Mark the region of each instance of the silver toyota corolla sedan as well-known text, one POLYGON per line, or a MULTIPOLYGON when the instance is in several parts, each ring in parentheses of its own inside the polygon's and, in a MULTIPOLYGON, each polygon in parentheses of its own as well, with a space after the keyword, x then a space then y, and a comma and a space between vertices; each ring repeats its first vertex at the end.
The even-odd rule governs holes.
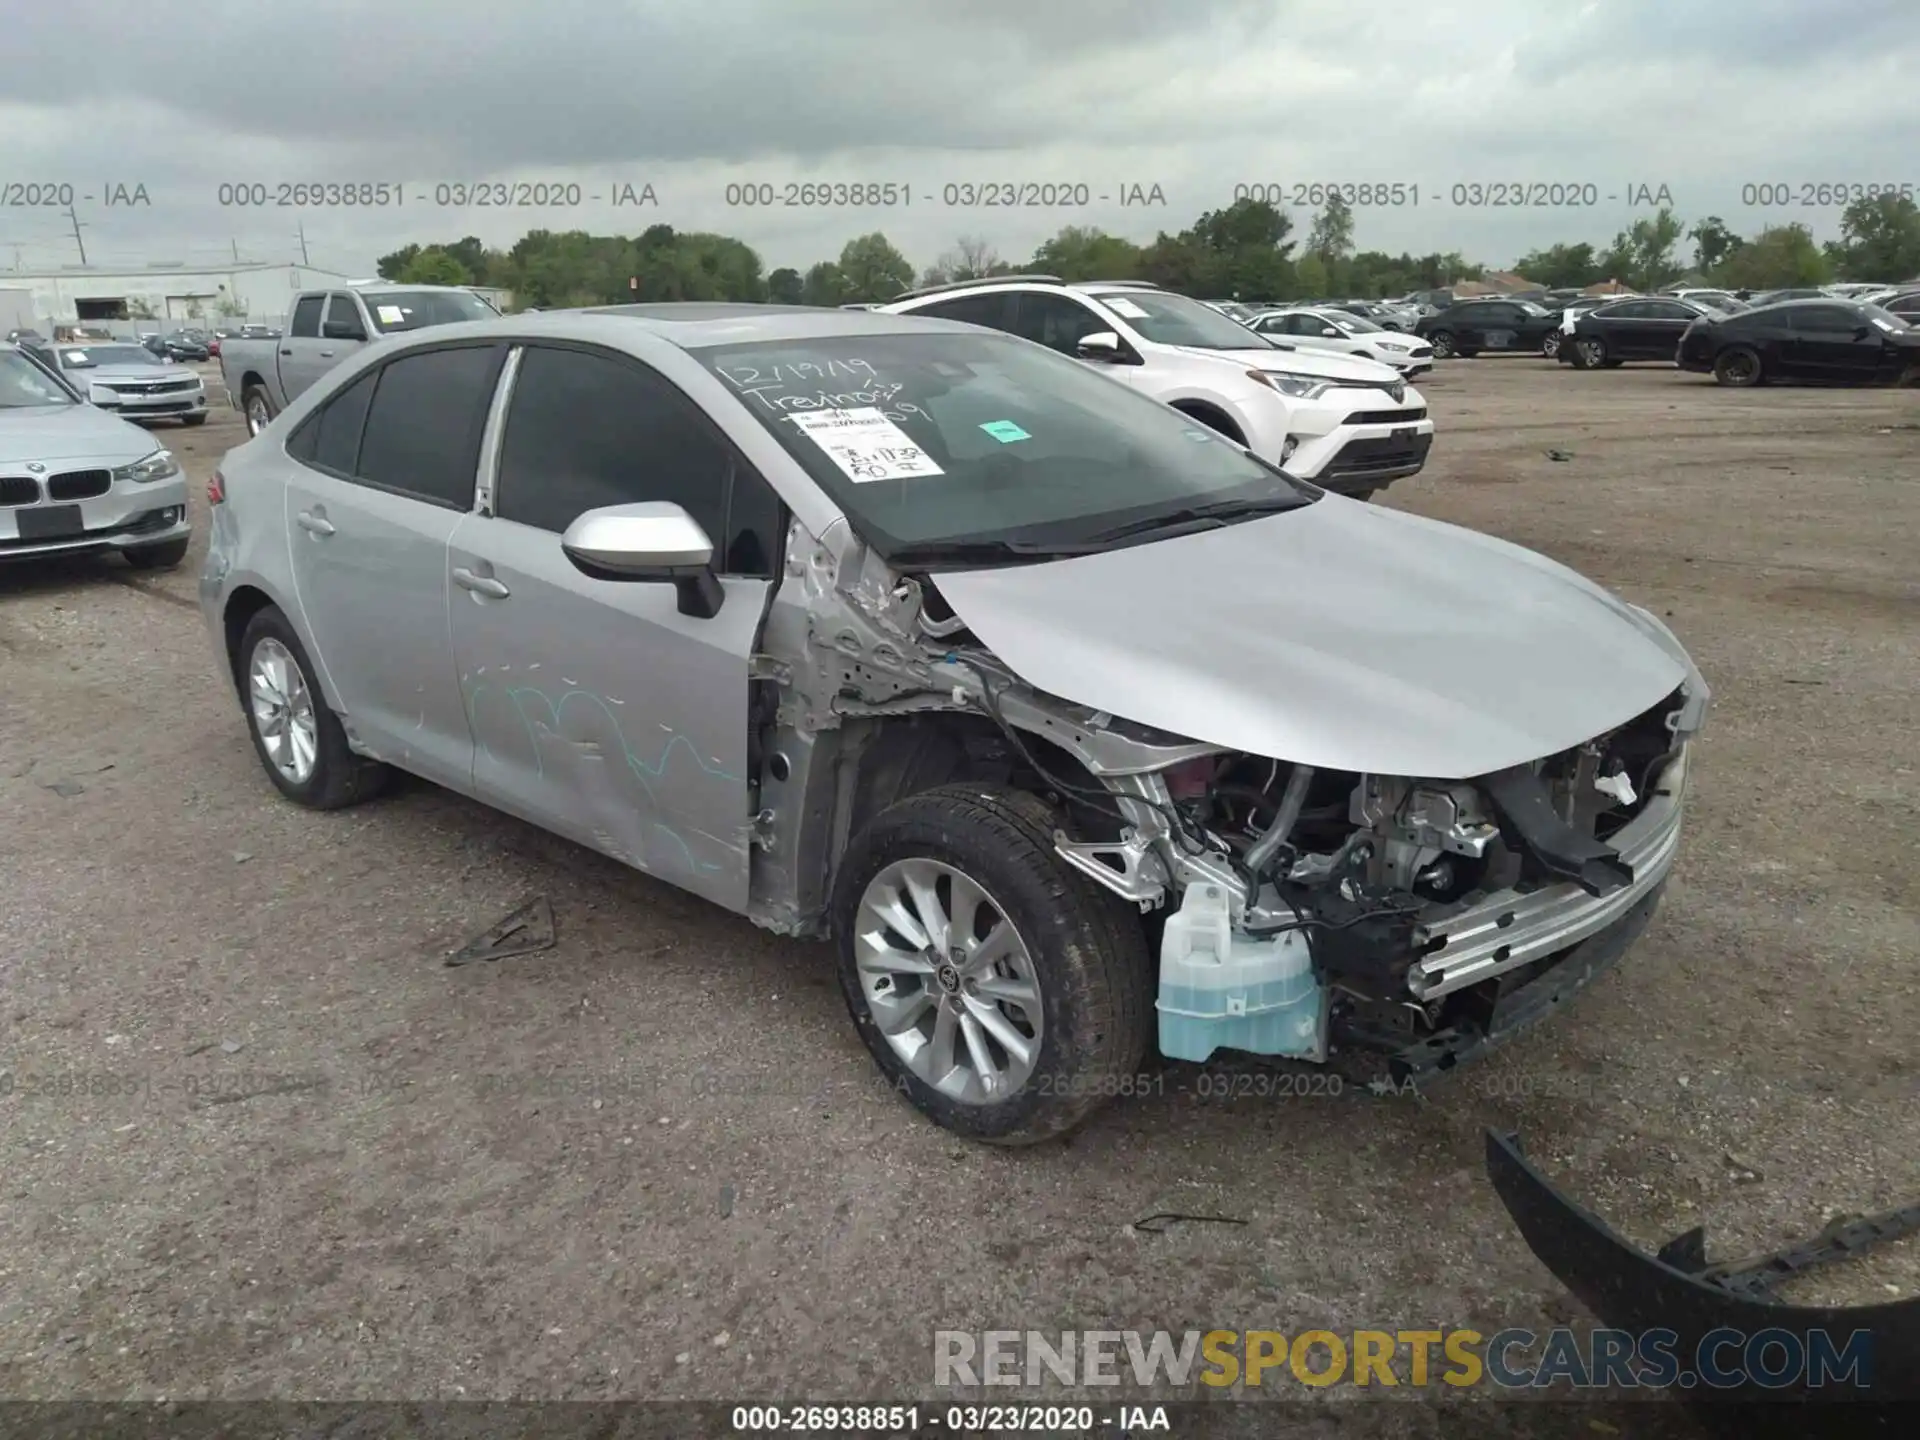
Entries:
POLYGON ((1351 1067, 1400 1084, 1494 1045, 1576 992, 1645 929, 1676 857, 1690 758, 1709 691, 1667 626, 1554 562, 1491 537, 1317 491, 1167 408, 1036 344, 963 324, 862 312, 696 304, 549 313, 443 327, 371 348, 328 375, 219 466, 202 605, 268 777, 291 800, 324 809, 371 797, 394 766, 495 805, 787 934, 834 939, 845 997, 864 1042, 895 1087, 940 1124, 974 1138, 1021 1144, 1065 1132, 1107 1097, 1153 1086, 1152 1053, 1196 1062, 1223 1051, 1351 1067))
POLYGON ((82 400, 50 372, 13 345, 0 345, 0 560, 94 551, 120 551, 131 565, 145 569, 177 566, 186 554, 190 535, 185 480, 179 464, 148 432, 82 400))

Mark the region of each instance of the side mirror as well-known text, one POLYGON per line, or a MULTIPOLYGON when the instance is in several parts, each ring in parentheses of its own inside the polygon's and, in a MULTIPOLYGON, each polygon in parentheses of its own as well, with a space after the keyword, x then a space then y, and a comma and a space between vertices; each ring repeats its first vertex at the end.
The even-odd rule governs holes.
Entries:
POLYGON ((365 330, 359 323, 352 321, 329 321, 324 323, 322 331, 323 338, 338 341, 364 342, 368 338, 365 330))
POLYGON ((1338 338, 1341 332, 1336 327, 1326 326, 1320 332, 1321 336, 1325 338, 1338 338))
POLYGON ((1076 353, 1079 358, 1098 361, 1117 362, 1125 358, 1121 340, 1117 333, 1108 331, 1090 333, 1080 338, 1076 345, 1076 353))
POLYGON ((1863 323, 1856 327, 1853 333, 1856 340, 1861 340, 1870 338, 1873 333, 1873 329, 1870 325, 1863 323))
POLYGON ((629 582, 672 582, 677 590, 680 613, 698 618, 710 618, 717 614, 725 595, 712 568, 713 543, 702 527, 678 503, 643 502, 599 508, 582 513, 569 525, 561 540, 563 551, 578 570, 594 579, 629 582))

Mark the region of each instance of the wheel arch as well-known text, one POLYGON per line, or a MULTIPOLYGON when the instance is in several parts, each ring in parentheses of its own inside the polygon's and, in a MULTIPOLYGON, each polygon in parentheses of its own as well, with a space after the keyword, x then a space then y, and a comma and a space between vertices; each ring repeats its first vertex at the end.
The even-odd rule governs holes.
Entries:
POLYGON ((1248 442, 1244 430, 1224 408, 1214 402, 1197 397, 1181 397, 1167 402, 1171 407, 1228 437, 1244 447, 1248 442))
POLYGON ((298 637, 312 666, 325 703, 337 713, 342 710, 325 665, 296 607, 283 603, 263 587, 250 581, 240 581, 230 588, 222 604, 221 623, 230 679, 244 704, 246 698, 239 649, 247 628, 257 614, 268 608, 277 608, 298 637))

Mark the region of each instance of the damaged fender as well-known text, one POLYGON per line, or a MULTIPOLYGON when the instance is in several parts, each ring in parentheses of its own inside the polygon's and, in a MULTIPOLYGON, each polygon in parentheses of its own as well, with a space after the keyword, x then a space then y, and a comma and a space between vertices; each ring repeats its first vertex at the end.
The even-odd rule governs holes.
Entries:
POLYGON ((1920 1401, 1920 1297, 1856 1307, 1797 1305, 1776 1298, 1772 1285, 1814 1265, 1852 1256, 1873 1244, 1920 1230, 1920 1204, 1871 1219, 1829 1228, 1820 1238, 1747 1261, 1709 1264, 1703 1230, 1697 1227, 1673 1239, 1656 1254, 1647 1254, 1615 1233, 1604 1221, 1560 1194, 1522 1154, 1518 1136, 1487 1130, 1485 1163, 1489 1179, 1534 1255, 1607 1326, 1637 1333, 1657 1328, 1673 1332, 1683 1367, 1717 1329, 1750 1336, 1773 1328, 1801 1335, 1822 1329, 1841 1343, 1862 1330, 1871 1337, 1862 1381, 1809 1388, 1803 1381, 1773 1389, 1749 1382, 1733 1389, 1690 1385, 1674 1392, 1702 1406, 1700 1419, 1740 1435, 1888 1435, 1911 1432, 1913 1402, 1920 1401), (1800 1407, 1821 1402, 1817 1418, 1800 1407))

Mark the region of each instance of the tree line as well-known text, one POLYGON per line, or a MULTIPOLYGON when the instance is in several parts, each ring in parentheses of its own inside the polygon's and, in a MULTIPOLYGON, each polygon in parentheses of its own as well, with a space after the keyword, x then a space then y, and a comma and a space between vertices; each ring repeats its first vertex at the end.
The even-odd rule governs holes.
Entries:
MULTIPOLYGON (((767 273, 757 252, 736 237, 655 225, 636 237, 534 230, 503 251, 474 238, 400 248, 378 260, 380 276, 405 283, 479 285, 510 290, 518 306, 548 309, 628 302, 723 300, 828 306, 888 300, 914 287, 1023 271, 1056 275, 1068 281, 1136 279, 1200 297, 1279 302, 1327 297, 1376 298, 1485 278, 1488 267, 1453 251, 1419 256, 1356 249, 1352 208, 1336 196, 1312 216, 1305 237, 1298 237, 1288 211, 1251 198, 1200 215, 1190 227, 1143 244, 1090 227, 1068 225, 1019 263, 1003 259, 987 239, 968 235, 920 272, 882 232, 855 236, 837 254, 801 270, 784 266, 767 273)), ((1691 274, 1729 288, 1763 289, 1853 279, 1896 283, 1920 276, 1920 206, 1896 193, 1855 200, 1842 215, 1840 239, 1821 244, 1798 222, 1769 226, 1749 238, 1736 234, 1717 216, 1686 224, 1669 207, 1634 222, 1603 248, 1587 242, 1557 244, 1525 255, 1512 271, 1542 287, 1580 287, 1611 280, 1648 292, 1691 274)))

